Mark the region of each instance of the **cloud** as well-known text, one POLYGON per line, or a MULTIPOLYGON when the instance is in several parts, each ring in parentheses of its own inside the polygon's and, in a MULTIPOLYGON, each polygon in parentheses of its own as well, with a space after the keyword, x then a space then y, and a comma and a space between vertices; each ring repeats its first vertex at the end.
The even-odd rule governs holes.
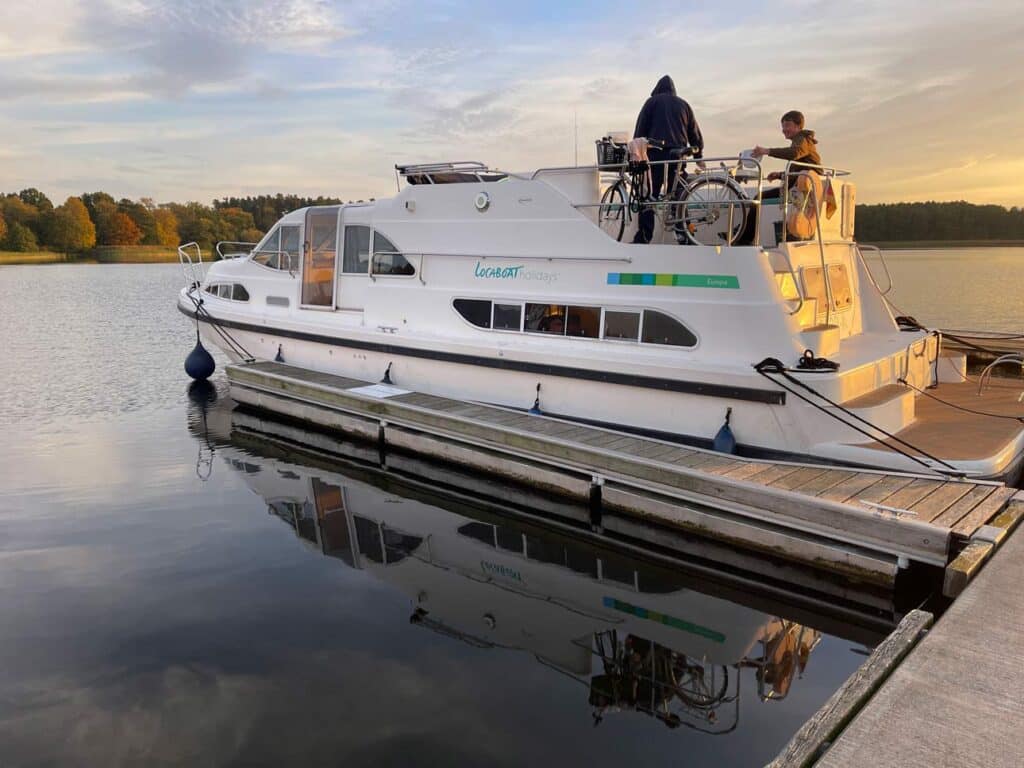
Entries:
MULTIPOLYGON (((149 192, 161 199, 287 189, 349 197, 387 193, 392 163, 447 156, 474 157, 511 169, 570 163, 578 142, 581 162, 590 159, 593 140, 611 129, 628 129, 658 76, 668 71, 697 112, 711 153, 732 154, 755 143, 777 143, 777 116, 787 108, 802 108, 819 134, 825 159, 857 171, 861 200, 904 199, 925 190, 935 197, 955 197, 985 166, 982 155, 1011 155, 1024 139, 1024 108, 1016 52, 1024 23, 1008 1, 944 8, 918 0, 899 5, 786 2, 766 17, 755 3, 741 2, 727 15, 698 3, 685 7, 656 1, 634 21, 601 8, 550 10, 528 2, 513 13, 457 1, 427 8, 401 0, 364 7, 320 0, 92 0, 79 7, 53 0, 52 7, 69 8, 68 20, 44 24, 57 42, 35 57, 0 36, 0 56, 17 54, 0 79, 0 98, 19 103, 0 124, 11 140, 9 172, 36 187, 95 174, 133 195, 140 174, 118 174, 116 167, 151 169, 138 147, 160 143, 169 153, 198 154, 202 161, 171 174, 154 167, 149 192), (960 180, 926 175, 973 158, 978 161, 960 180), (68 124, 85 126, 82 132, 28 131, 26 127, 68 124), (73 150, 90 143, 88 159, 73 150)), ((978 201, 1022 202, 1013 184, 971 184, 978 201)))

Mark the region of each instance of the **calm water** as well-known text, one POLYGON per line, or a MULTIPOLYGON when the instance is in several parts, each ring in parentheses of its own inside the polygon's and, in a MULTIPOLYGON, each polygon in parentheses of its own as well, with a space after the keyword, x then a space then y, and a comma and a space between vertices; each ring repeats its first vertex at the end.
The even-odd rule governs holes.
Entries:
MULTIPOLYGON (((281 447, 274 426, 232 411, 223 391, 201 405, 189 400, 181 365, 194 336, 172 303, 181 278, 176 265, 0 267, 5 364, 0 371, 0 612, 0 765, 258 764, 442 765, 759 765, 768 760, 863 660, 864 632, 788 612, 753 596, 725 593, 704 579, 403 485, 374 470, 281 447)), ((898 280, 912 273, 924 291, 920 309, 901 285, 896 294, 922 322, 973 317, 954 301, 984 300, 964 288, 965 279, 1010 293, 1019 251, 982 251, 959 263, 942 253, 897 255, 889 263, 898 280)), ((1016 330, 1020 312, 1008 297, 998 326, 1016 330)))

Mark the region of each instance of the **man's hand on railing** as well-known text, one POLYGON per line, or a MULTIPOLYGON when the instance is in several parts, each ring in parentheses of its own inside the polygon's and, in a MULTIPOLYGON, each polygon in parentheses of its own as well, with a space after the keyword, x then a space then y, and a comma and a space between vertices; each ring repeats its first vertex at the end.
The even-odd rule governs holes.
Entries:
POLYGON ((767 181, 777 181, 783 179, 783 173, 776 171, 768 174, 766 178, 767 181))

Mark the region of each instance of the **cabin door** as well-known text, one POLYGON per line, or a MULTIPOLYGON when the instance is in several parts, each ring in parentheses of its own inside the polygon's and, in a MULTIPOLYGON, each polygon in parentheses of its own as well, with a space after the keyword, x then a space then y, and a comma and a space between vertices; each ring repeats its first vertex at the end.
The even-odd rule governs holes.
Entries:
POLYGON ((343 222, 343 253, 338 278, 338 295, 337 306, 339 310, 363 310, 365 306, 365 294, 369 286, 369 274, 371 229, 368 225, 343 222))
POLYGON ((333 309, 337 253, 339 207, 309 208, 306 214, 304 232, 301 295, 300 305, 312 308, 333 309))

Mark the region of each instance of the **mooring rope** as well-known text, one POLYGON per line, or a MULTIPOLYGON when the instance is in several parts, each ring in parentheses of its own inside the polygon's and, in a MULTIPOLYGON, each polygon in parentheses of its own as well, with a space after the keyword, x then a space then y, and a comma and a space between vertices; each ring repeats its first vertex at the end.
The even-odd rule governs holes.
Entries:
POLYGON ((758 373, 803 401, 859 433, 922 466, 930 471, 962 477, 966 474, 952 465, 876 425, 832 400, 790 374, 790 370, 780 361, 774 358, 767 358, 753 367, 758 373), (864 429, 843 419, 838 413, 832 411, 779 381, 771 374, 778 374, 790 383, 807 391, 824 401, 838 411, 860 422, 897 443, 947 468, 948 472, 931 466, 920 458, 891 444, 886 443, 864 429))
POLYGON ((203 299, 198 299, 190 293, 186 294, 193 303, 196 309, 195 318, 196 322, 197 342, 199 338, 199 329, 200 315, 211 327, 228 345, 234 353, 247 362, 254 362, 256 358, 247 351, 241 344, 228 333, 219 320, 209 313, 203 305, 203 299))

